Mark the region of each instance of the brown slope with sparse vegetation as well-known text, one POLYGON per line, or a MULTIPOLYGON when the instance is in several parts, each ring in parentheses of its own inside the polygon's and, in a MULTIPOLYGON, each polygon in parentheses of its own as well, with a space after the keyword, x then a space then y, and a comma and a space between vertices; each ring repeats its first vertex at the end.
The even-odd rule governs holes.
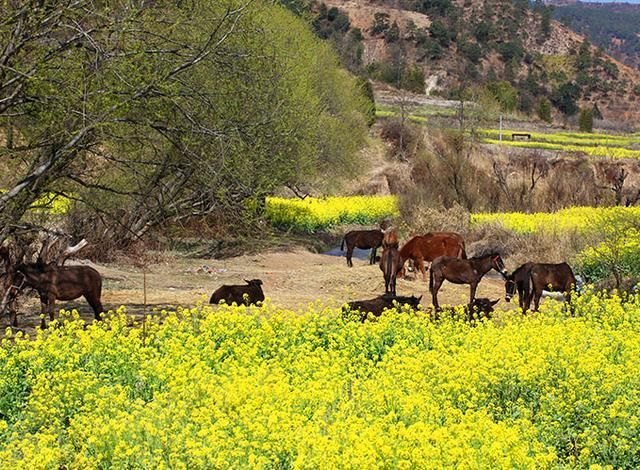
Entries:
POLYGON ((578 105, 582 108, 596 104, 604 120, 633 122, 640 120, 640 72, 622 63, 592 46, 588 47, 591 58, 587 67, 580 65, 579 53, 586 38, 556 21, 549 19, 546 31, 543 14, 530 8, 518 7, 514 2, 502 0, 455 1, 446 13, 435 11, 412 11, 418 7, 408 1, 326 0, 326 7, 336 8, 348 16, 351 31, 358 29, 362 47, 359 68, 371 78, 390 82, 413 91, 425 90, 429 93, 450 96, 461 85, 474 85, 497 81, 510 82, 518 94, 518 110, 534 115, 535 103, 542 96, 548 97, 555 105, 559 100, 557 95, 563 84, 572 83, 579 85, 578 105), (393 64, 405 63, 404 75, 412 74, 405 85, 395 79, 401 75, 393 73, 393 64), (416 78, 412 65, 416 66, 424 77, 416 78), (437 26, 445 26, 444 33, 437 26))

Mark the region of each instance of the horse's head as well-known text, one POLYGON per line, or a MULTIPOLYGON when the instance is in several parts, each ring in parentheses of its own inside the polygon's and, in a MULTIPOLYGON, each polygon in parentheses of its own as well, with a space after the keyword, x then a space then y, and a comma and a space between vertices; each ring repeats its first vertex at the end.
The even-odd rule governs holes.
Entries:
POLYGON ((245 278, 245 282, 249 285, 252 286, 259 287, 263 284, 262 280, 258 279, 246 280, 245 278))
POLYGON ((506 278, 508 273, 505 265, 500 255, 498 254, 493 254, 495 255, 491 255, 491 264, 493 268, 503 276, 503 278, 506 278))
POLYGON ((515 296, 517 288, 517 285, 514 279, 514 274, 507 274, 505 277, 505 300, 510 303, 511 298, 515 296))

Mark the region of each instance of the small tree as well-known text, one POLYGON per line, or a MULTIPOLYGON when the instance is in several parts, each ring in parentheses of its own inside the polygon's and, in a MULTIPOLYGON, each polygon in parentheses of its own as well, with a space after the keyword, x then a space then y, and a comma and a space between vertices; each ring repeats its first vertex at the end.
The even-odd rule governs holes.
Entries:
POLYGON ((583 108, 580 112, 578 120, 579 126, 580 131, 589 133, 593 132, 593 108, 583 108))
POLYGON ((536 113, 538 117, 546 122, 550 123, 552 122, 551 107, 551 103, 547 98, 543 96, 538 99, 536 106, 536 113))
POLYGON ((594 237, 591 247, 584 251, 579 258, 580 263, 585 274, 593 280, 601 279, 610 276, 614 278, 616 289, 620 289, 624 276, 640 276, 640 221, 631 214, 619 210, 604 213, 593 218, 589 228, 594 237))

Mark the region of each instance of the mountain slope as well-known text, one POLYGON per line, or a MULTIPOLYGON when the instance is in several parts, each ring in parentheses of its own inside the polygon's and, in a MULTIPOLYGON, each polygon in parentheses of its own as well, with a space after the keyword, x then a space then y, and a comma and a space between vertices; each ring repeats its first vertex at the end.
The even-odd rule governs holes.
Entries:
POLYGON ((347 47, 351 58, 350 68, 369 77, 415 91, 425 90, 445 96, 453 96, 460 85, 490 85, 500 102, 506 107, 534 115, 540 100, 549 99, 559 111, 572 116, 579 108, 571 105, 574 100, 582 108, 596 105, 603 118, 609 120, 636 121, 640 119, 640 73, 588 44, 584 37, 551 18, 551 10, 538 1, 532 8, 527 0, 483 0, 477 1, 451 0, 327 0, 325 5, 315 9, 320 19, 315 22, 325 29, 337 12, 344 17, 340 23, 349 26, 335 38, 343 52, 347 47))
POLYGON ((592 42, 603 49, 609 54, 630 66, 640 70, 640 4, 616 3, 591 3, 575 2, 569 5, 557 5, 554 11, 554 17, 575 30, 589 37, 592 42))

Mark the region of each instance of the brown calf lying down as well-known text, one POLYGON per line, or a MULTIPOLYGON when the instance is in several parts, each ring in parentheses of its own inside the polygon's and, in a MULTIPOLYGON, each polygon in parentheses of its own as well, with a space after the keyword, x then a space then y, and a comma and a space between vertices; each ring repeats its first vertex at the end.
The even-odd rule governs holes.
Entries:
POLYGON ((418 297, 412 296, 401 296, 383 295, 373 299, 350 302, 343 306, 343 312, 358 311, 361 313, 361 321, 364 322, 368 313, 372 313, 375 316, 380 316, 385 309, 391 309, 396 307, 396 305, 400 307, 406 305, 414 309, 418 308, 422 296, 418 297))
POLYGON ((222 301, 229 305, 235 303, 238 305, 249 305, 264 301, 265 297, 261 285, 264 283, 259 279, 255 279, 251 280, 245 280, 246 285, 224 285, 213 292, 209 303, 214 304, 218 304, 222 301))

